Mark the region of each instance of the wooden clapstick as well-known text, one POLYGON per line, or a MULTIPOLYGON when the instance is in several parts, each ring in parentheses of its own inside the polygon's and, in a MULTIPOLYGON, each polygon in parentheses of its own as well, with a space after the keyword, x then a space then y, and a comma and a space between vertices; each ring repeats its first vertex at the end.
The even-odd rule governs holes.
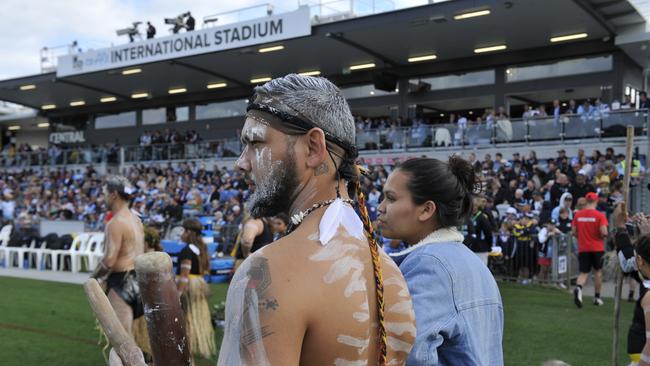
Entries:
POLYGON ((178 291, 172 276, 172 259, 164 252, 150 252, 137 257, 135 264, 136 273, 144 306, 145 317, 149 334, 154 363, 157 366, 190 366, 192 362, 189 347, 189 341, 186 334, 184 314, 181 307, 178 291))
POLYGON ((121 360, 124 366, 146 366, 141 350, 138 348, 133 339, 126 331, 117 317, 108 299, 95 279, 88 279, 84 285, 84 289, 90 304, 106 335, 111 345, 121 360))

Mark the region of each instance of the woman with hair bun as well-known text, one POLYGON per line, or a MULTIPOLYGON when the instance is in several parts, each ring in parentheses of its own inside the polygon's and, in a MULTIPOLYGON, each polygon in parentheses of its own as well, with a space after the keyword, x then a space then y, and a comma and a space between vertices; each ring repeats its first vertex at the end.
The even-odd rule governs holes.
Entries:
POLYGON ((502 346, 503 324, 503 308, 499 291, 492 274, 476 255, 463 244, 463 235, 455 229, 471 214, 473 194, 477 193, 480 183, 470 163, 453 155, 448 162, 425 158, 408 160, 393 171, 384 187, 384 199, 379 208, 379 223, 383 236, 404 241, 408 245, 407 249, 391 255, 400 267, 412 296, 416 319, 416 340, 405 365, 503 365, 502 346))

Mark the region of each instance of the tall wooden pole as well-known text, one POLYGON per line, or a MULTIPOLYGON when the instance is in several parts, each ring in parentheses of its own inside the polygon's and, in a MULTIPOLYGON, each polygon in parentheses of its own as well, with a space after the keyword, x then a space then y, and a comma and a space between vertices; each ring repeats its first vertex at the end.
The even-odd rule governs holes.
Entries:
MULTIPOLYGON (((618 366, 619 325, 620 321, 620 301, 621 297, 623 276, 620 266, 616 266, 615 279, 614 315, 613 326, 613 341, 612 360, 611 364, 614 366, 618 366)), ((626 210, 629 206, 629 190, 633 160, 632 160, 634 136, 634 126, 627 126, 626 148, 624 182, 624 199, 626 210)))

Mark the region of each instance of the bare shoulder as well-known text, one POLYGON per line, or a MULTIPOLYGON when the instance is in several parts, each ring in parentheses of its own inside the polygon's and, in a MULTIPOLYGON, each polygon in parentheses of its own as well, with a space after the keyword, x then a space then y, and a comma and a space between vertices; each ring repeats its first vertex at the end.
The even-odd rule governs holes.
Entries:
POLYGON ((118 218, 114 217, 106 224, 105 229, 107 233, 113 233, 120 229, 123 225, 123 223, 118 218))
POLYGON ((255 263, 264 262, 268 265, 274 276, 280 280, 290 282, 296 277, 296 271, 301 269, 304 265, 304 255, 307 253, 305 240, 298 237, 284 237, 262 248, 254 253, 250 257, 251 265, 255 263))
POLYGON ((263 230, 263 223, 261 219, 248 219, 244 224, 244 228, 257 231, 260 232, 263 230))
POLYGON ((250 255, 238 269, 229 286, 226 307, 226 326, 219 365, 243 364, 281 364, 289 359, 288 364, 297 364, 305 328, 303 312, 300 306, 302 297, 299 287, 292 283, 300 274, 294 273, 292 277, 276 250, 261 250, 250 255))
POLYGON ((299 297, 289 296, 293 292, 297 292, 301 291, 300 284, 302 262, 299 258, 299 254, 293 252, 289 246, 279 241, 266 246, 247 257, 235 274, 234 280, 243 281, 247 282, 246 288, 254 288, 259 295, 265 295, 273 293, 273 296, 281 296, 285 298, 285 305, 294 306, 299 297), (291 301, 288 305, 286 301, 291 301))
POLYGON ((650 291, 649 291, 642 297, 641 302, 641 304, 643 308, 648 307, 650 307, 650 291))

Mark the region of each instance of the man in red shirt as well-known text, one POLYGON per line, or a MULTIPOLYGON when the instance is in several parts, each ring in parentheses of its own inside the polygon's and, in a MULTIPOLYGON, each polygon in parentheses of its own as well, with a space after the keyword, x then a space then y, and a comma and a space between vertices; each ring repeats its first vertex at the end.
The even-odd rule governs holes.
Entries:
POLYGON ((587 203, 584 209, 577 211, 574 215, 572 223, 572 234, 578 239, 578 249, 579 269, 580 273, 577 280, 577 286, 574 290, 574 299, 575 303, 578 308, 582 308, 582 286, 586 283, 589 274, 593 268, 595 292, 594 305, 600 306, 604 304, 600 297, 600 293, 602 282, 602 270, 604 250, 604 240, 608 234, 608 221, 604 214, 596 210, 598 200, 598 196, 595 192, 590 192, 585 195, 587 203))

